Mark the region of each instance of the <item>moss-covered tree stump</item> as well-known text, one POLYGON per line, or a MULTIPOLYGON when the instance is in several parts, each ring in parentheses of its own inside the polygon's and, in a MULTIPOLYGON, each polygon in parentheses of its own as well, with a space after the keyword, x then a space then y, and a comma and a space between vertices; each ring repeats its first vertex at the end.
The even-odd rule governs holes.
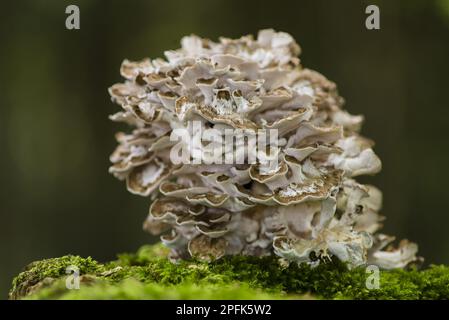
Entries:
POLYGON ((266 257, 262 258, 237 256, 229 257, 210 263, 191 260, 173 264, 166 258, 167 250, 159 245, 141 247, 136 254, 120 254, 118 260, 104 264, 99 263, 91 258, 82 258, 78 256, 67 256, 34 262, 15 278, 10 293, 10 299, 323 299, 449 299, 449 266, 435 266, 419 271, 415 269, 387 271, 380 271, 380 285, 378 289, 367 289, 366 280, 369 275, 364 267, 348 270, 345 265, 335 261, 312 268, 306 265, 297 266, 296 264, 282 265, 276 257, 266 257), (76 266, 79 270, 80 288, 70 290, 66 288, 67 266, 76 266))

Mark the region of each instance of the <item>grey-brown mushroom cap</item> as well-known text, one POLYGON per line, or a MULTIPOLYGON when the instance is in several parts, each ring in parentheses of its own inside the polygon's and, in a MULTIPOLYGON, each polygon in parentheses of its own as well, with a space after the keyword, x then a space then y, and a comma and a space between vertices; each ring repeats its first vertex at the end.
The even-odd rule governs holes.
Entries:
POLYGON ((182 38, 180 49, 165 51, 165 59, 145 59, 136 62, 124 60, 119 70, 125 81, 108 88, 112 99, 122 109, 109 117, 113 121, 122 122, 133 128, 131 132, 116 134, 118 146, 111 156, 110 174, 124 181, 129 192, 148 198, 152 203, 143 227, 148 232, 161 235, 161 241, 172 249, 171 260, 182 259, 192 256, 202 259, 217 259, 225 255, 242 254, 261 256, 275 254, 289 261, 316 265, 334 256, 352 266, 374 263, 384 268, 404 267, 416 259, 417 245, 403 241, 398 249, 384 248, 391 238, 377 234, 385 218, 380 213, 383 194, 373 186, 360 184, 354 179, 359 176, 377 174, 382 168, 381 162, 373 150, 374 143, 360 134, 364 116, 351 114, 343 108, 344 100, 339 94, 336 84, 317 72, 301 66, 299 56, 301 48, 289 34, 268 29, 260 31, 257 37, 245 36, 238 39, 221 38, 216 42, 193 35, 182 38), (219 144, 199 144, 193 148, 184 140, 174 142, 171 138, 175 129, 184 129, 190 139, 197 138, 205 128, 223 134, 230 129, 240 132, 240 141, 255 135, 259 130, 278 130, 278 145, 267 145, 267 150, 258 150, 240 142, 231 149, 219 144), (172 152, 184 149, 202 155, 202 163, 189 162, 173 163, 172 152), (243 157, 244 163, 221 164, 213 161, 228 156, 232 159, 243 157), (248 161, 257 154, 264 159, 275 158, 275 162, 248 161), (193 121, 200 123, 197 129, 189 124, 193 121))

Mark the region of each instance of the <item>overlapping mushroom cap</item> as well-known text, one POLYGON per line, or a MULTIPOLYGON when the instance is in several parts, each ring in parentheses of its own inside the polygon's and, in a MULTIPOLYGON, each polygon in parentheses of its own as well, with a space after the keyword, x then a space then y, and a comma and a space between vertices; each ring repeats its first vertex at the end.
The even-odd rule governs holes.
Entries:
MULTIPOLYGON (((166 59, 145 60, 138 62, 123 61, 121 72, 126 81, 110 88, 111 99, 123 107, 121 111, 111 116, 112 120, 128 123, 135 129, 129 134, 117 133, 118 147, 111 156, 110 172, 120 179, 126 180, 127 189, 132 193, 151 198, 152 202, 143 228, 153 234, 162 234, 161 241, 172 249, 171 258, 175 260, 192 256, 204 259, 216 259, 228 254, 267 255, 273 253, 287 260, 315 264, 335 256, 353 266, 373 262, 385 268, 403 267, 416 259, 417 246, 403 241, 399 249, 383 249, 395 238, 374 234, 381 226, 382 217, 378 213, 381 207, 381 193, 376 187, 358 184, 353 178, 360 175, 378 173, 382 164, 372 149, 374 143, 358 134, 364 117, 351 115, 342 109, 344 101, 338 94, 336 85, 317 72, 301 67, 299 59, 300 48, 289 34, 262 29, 256 39, 248 35, 236 40, 223 38, 216 42, 194 36, 183 37, 181 49, 165 52, 166 59), (244 136, 267 130, 277 130, 277 144, 262 152, 276 158, 275 165, 267 166, 261 161, 216 163, 210 154, 211 145, 197 144, 194 148, 185 140, 178 142, 172 140, 175 129, 185 129, 190 139, 201 134, 201 130, 212 129, 223 134, 230 129, 238 131, 244 136), (180 146, 201 157, 202 162, 173 162, 173 150, 180 146)), ((212 145, 214 155, 248 160, 253 149, 246 146, 242 137, 230 150, 225 143, 212 145)))

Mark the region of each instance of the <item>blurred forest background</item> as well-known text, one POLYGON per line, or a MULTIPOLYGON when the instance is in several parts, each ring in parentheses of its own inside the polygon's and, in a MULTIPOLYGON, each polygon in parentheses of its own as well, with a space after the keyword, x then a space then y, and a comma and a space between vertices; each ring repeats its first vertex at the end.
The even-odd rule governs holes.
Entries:
POLYGON ((366 1, 354 0, 262 1, 258 0, 146 1, 74 1, 21 0, 2 2, 0 25, 0 172, 0 298, 6 298, 12 277, 31 261, 70 253, 93 257, 101 261, 112 259, 116 253, 135 250, 142 244, 158 241, 142 231, 141 225, 147 213, 149 200, 128 193, 124 185, 108 174, 109 156, 115 146, 114 133, 123 128, 107 119, 120 108, 110 102, 107 88, 120 80, 119 69, 122 60, 162 56, 164 50, 178 48, 181 37, 193 33, 216 40, 219 36, 236 37, 269 27, 291 33, 303 48, 302 63, 306 66, 318 70, 338 84, 341 95, 347 99, 346 108, 352 113, 366 115, 363 133, 377 142, 375 150, 383 161, 383 171, 376 176, 362 179, 378 186, 384 193, 385 232, 418 242, 427 263, 449 263, 449 217, 448 206, 449 156, 448 139, 449 105, 449 0, 366 1), (381 31, 370 31, 365 28, 365 7, 370 4, 378 4, 381 14, 381 31), (78 5, 81 12, 81 30, 65 29, 65 7, 70 4, 78 5))

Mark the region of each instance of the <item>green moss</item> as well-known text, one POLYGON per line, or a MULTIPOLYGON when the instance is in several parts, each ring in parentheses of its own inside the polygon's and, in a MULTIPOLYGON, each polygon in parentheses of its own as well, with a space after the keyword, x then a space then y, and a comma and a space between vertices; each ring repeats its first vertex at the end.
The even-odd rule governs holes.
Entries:
POLYGON ((104 267, 90 257, 84 258, 77 256, 68 255, 60 258, 55 258, 38 261, 32 263, 27 266, 24 271, 19 274, 12 282, 12 288, 10 292, 10 298, 15 299, 28 295, 51 283, 56 279, 66 275, 66 269, 70 266, 76 266, 79 268, 80 274, 94 274, 102 271, 104 267))
POLYGON ((159 245, 142 247, 134 254, 120 254, 118 260, 102 265, 91 259, 71 256, 40 261, 32 264, 14 279, 10 295, 12 299, 24 298, 35 299, 179 299, 261 299, 310 298, 343 299, 449 299, 449 266, 433 266, 425 270, 397 270, 380 272, 380 289, 366 289, 366 280, 369 275, 364 268, 349 270, 341 263, 334 261, 312 268, 306 265, 291 264, 283 268, 275 257, 266 257, 262 258, 235 256, 208 263, 191 260, 173 264, 166 259, 167 250, 159 245), (68 290, 65 286, 65 268, 70 265, 77 265, 81 271, 81 290, 68 290))
POLYGON ((132 278, 129 278, 122 281, 115 283, 104 281, 99 281, 94 285, 88 286, 79 290, 65 290, 65 283, 61 281, 51 287, 46 288, 26 298, 29 299, 53 299, 57 298, 63 300, 90 299, 193 299, 252 299, 256 300, 263 299, 284 299, 287 297, 293 299, 300 299, 306 297, 298 295, 289 296, 279 293, 269 293, 259 290, 251 288, 246 284, 240 284, 216 285, 210 284, 202 285, 185 282, 178 285, 163 285, 156 283, 146 283, 138 281, 132 278))

